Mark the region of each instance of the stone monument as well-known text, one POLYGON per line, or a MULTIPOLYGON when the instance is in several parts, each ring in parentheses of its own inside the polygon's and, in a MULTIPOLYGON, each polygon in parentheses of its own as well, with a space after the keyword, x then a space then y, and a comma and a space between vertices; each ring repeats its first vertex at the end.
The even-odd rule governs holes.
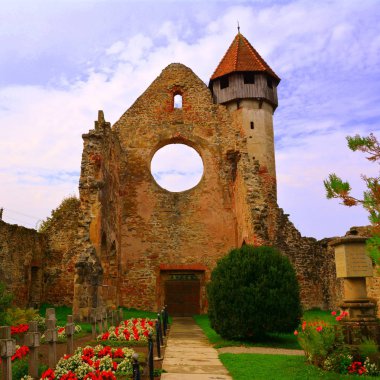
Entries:
POLYGON ((376 303, 369 299, 367 295, 366 282, 366 277, 373 277, 373 267, 371 259, 366 253, 366 237, 356 236, 347 236, 338 239, 331 244, 335 250, 336 273, 338 278, 343 278, 343 300, 340 306, 342 310, 348 313, 347 318, 341 321, 345 328, 346 339, 349 344, 355 344, 360 343, 360 338, 364 336, 380 343, 380 326, 376 317, 376 303))

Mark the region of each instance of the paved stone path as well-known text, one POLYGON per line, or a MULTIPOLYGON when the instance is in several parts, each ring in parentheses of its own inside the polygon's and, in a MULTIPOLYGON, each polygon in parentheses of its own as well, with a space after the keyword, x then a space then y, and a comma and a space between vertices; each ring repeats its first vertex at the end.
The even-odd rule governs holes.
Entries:
POLYGON ((196 324, 192 318, 188 317, 178 318, 173 318, 167 345, 165 351, 165 356, 162 367, 168 372, 161 375, 161 380, 233 380, 226 369, 219 360, 217 351, 211 346, 203 332, 196 324))

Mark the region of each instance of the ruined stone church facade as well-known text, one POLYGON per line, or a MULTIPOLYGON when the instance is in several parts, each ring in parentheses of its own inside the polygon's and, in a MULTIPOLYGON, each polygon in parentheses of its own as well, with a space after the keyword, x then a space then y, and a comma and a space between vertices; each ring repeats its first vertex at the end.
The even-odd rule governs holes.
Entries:
MULTIPOLYGON (((95 127, 83 136, 84 145, 79 186, 81 205, 63 220, 46 236, 30 237, 30 248, 23 261, 11 265, 23 267, 24 283, 21 274, 13 289, 19 290, 25 303, 32 303, 27 289, 32 283, 39 284, 40 301, 58 303, 63 299, 72 301, 75 316, 80 319, 88 317, 90 308, 103 305, 109 307, 125 306, 157 311, 165 303, 173 315, 191 315, 207 311, 206 284, 217 261, 231 249, 246 244, 275 246, 289 258, 296 270, 301 290, 301 298, 305 307, 332 308, 341 298, 341 285, 336 279, 333 252, 326 242, 302 237, 277 204, 273 125, 273 114, 278 104, 277 89, 280 79, 243 35, 238 33, 206 86, 189 68, 179 63, 170 64, 112 127, 100 110, 95 127), (153 178, 150 168, 152 157, 161 148, 169 144, 184 144, 196 150, 202 159, 204 172, 199 184, 186 192, 170 192, 160 187, 153 178), (173 101, 176 95, 182 96, 182 108, 176 108, 173 101)), ((0 235, 16 233, 2 222, 0 226, 0 235)))

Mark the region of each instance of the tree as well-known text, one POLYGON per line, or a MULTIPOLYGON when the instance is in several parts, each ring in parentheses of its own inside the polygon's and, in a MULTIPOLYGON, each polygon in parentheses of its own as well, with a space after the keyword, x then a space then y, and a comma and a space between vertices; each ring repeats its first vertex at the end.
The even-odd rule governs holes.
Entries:
MULTIPOLYGON (((341 199, 344 205, 350 207, 360 205, 369 212, 369 219, 372 225, 372 237, 367 240, 367 251, 377 265, 380 265, 380 176, 376 177, 368 177, 362 174, 362 178, 366 185, 367 190, 363 192, 363 199, 354 198, 350 193, 352 189, 348 181, 344 181, 334 173, 329 175, 328 179, 323 182, 326 190, 326 195, 328 199, 335 198, 341 199)), ((353 151, 359 151, 368 154, 367 159, 372 162, 380 164, 380 145, 376 137, 372 133, 365 138, 358 135, 346 137, 348 143, 348 147, 353 151)))
POLYGON ((226 256, 219 260, 211 275, 211 280, 207 287, 207 291, 209 307, 209 316, 212 327, 222 336, 228 339, 260 340, 268 333, 292 332, 298 324, 302 313, 300 304, 299 287, 294 269, 287 257, 283 255, 273 247, 256 247, 245 245, 239 249, 234 249, 226 256))

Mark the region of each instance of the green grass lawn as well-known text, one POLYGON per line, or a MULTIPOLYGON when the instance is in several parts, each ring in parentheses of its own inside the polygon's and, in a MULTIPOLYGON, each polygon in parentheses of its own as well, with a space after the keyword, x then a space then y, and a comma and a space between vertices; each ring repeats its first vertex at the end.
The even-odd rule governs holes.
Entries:
MULTIPOLYGON (((298 380, 327 379, 351 379, 355 376, 343 375, 323 371, 316 367, 305 363, 305 358, 300 356, 275 355, 253 354, 226 354, 219 354, 219 356, 224 366, 228 369, 234 380, 254 380, 258 379, 277 380, 298 380)), ((368 377, 368 379, 378 380, 380 377, 368 377)))
MULTIPOLYGON (((232 340, 224 339, 211 328, 209 319, 207 315, 195 315, 194 318, 196 322, 202 329, 212 344, 217 348, 232 346, 248 346, 255 347, 253 346, 272 347, 294 349, 301 349, 296 337, 293 333, 283 334, 269 334, 267 338, 259 342, 232 340)), ((329 311, 313 310, 304 312, 303 319, 308 320, 314 320, 319 319, 336 325, 335 319, 329 311)))
POLYGON ((247 341, 231 340, 224 339, 211 328, 209 319, 207 315, 195 315, 194 318, 196 322, 202 329, 209 340, 214 346, 216 348, 226 347, 233 346, 248 346, 276 347, 292 349, 300 349, 297 339, 293 333, 289 334, 270 334, 265 340, 258 342, 247 341))

